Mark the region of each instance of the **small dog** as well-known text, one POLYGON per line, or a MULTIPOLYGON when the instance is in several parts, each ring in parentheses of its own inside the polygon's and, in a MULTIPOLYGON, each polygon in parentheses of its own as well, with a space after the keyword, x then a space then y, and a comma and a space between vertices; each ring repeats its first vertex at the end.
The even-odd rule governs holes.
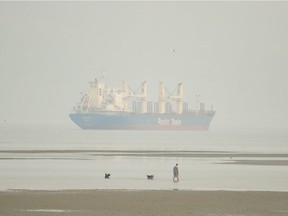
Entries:
POLYGON ((105 173, 105 179, 109 179, 110 177, 110 173, 105 173))
POLYGON ((153 180, 154 176, 155 175, 147 175, 147 179, 149 180, 153 180))

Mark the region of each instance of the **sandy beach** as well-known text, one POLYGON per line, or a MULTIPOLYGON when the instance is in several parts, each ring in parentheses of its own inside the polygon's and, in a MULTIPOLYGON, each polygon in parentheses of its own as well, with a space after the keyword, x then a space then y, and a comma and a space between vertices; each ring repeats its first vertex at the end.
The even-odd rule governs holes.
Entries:
POLYGON ((8 137, 1 141, 0 162, 1 175, 0 182, 0 215, 11 216, 48 216, 52 215, 93 216, 204 216, 288 216, 288 185, 287 181, 288 169, 287 133, 274 133, 243 131, 238 133, 224 132, 194 133, 160 133, 120 131, 108 132, 52 130, 47 132, 39 130, 22 133, 22 128, 19 133, 15 134, 15 130, 7 130, 3 137, 8 137), (172 169, 176 162, 180 165, 180 183, 172 183, 172 169), (156 175, 153 181, 147 181, 146 174, 156 175), (103 178, 106 172, 112 174, 109 180, 103 178), (150 139, 138 139, 144 136, 150 139))
POLYGON ((119 216, 154 215, 160 216, 175 215, 180 216, 193 215, 197 216, 226 215, 241 215, 250 216, 260 215, 258 216, 288 215, 288 192, 263 192, 249 191, 245 192, 225 191, 188 191, 172 190, 168 191, 162 190, 143 191, 115 190, 78 190, 56 191, 27 191, 12 191, 0 192, 0 215, 14 216, 19 215, 28 215, 30 216, 39 215, 103 215, 110 216, 115 215, 119 216))

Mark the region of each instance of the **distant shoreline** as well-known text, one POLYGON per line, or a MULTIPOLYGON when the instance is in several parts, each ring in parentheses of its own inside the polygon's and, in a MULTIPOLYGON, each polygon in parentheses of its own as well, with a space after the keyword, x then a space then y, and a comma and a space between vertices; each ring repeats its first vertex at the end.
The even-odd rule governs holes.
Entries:
POLYGON ((247 191, 205 191, 165 190, 66 190, 54 191, 14 190, 12 191, 0 192, 0 214, 7 215, 37 215, 45 213, 45 215, 54 215, 57 213, 67 213, 70 215, 103 215, 110 216, 114 215, 121 216, 131 216, 154 215, 158 216, 177 215, 195 215, 199 216, 204 215, 243 215, 247 216, 258 215, 287 215, 288 211, 288 192, 247 191))

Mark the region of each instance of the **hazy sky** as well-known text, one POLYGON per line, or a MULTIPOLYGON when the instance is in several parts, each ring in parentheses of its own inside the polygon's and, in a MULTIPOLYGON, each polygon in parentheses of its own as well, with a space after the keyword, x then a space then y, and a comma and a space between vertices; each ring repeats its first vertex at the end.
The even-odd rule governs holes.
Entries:
POLYGON ((123 79, 128 81, 131 87, 137 89, 142 81, 146 80, 148 84, 148 94, 155 100, 158 94, 158 82, 163 81, 172 92, 179 82, 183 82, 185 101, 194 102, 194 95, 199 93, 208 108, 212 104, 217 113, 211 124, 212 128, 229 127, 287 127, 288 115, 288 12, 288 2, 111 2, 0 2, 0 116, 1 124, 63 124, 74 127, 68 116, 75 102, 79 101, 80 93, 87 90, 87 83, 104 72, 108 84, 119 87, 123 79), (176 52, 171 52, 169 48, 174 48, 176 52))

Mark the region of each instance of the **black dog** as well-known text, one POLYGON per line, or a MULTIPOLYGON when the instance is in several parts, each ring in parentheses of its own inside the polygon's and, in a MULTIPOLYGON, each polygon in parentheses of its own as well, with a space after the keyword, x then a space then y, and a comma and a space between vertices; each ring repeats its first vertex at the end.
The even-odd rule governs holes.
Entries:
POLYGON ((155 175, 147 175, 147 179, 149 180, 153 180, 154 176, 155 175))
POLYGON ((109 179, 110 177, 110 173, 105 173, 105 179, 109 179))

